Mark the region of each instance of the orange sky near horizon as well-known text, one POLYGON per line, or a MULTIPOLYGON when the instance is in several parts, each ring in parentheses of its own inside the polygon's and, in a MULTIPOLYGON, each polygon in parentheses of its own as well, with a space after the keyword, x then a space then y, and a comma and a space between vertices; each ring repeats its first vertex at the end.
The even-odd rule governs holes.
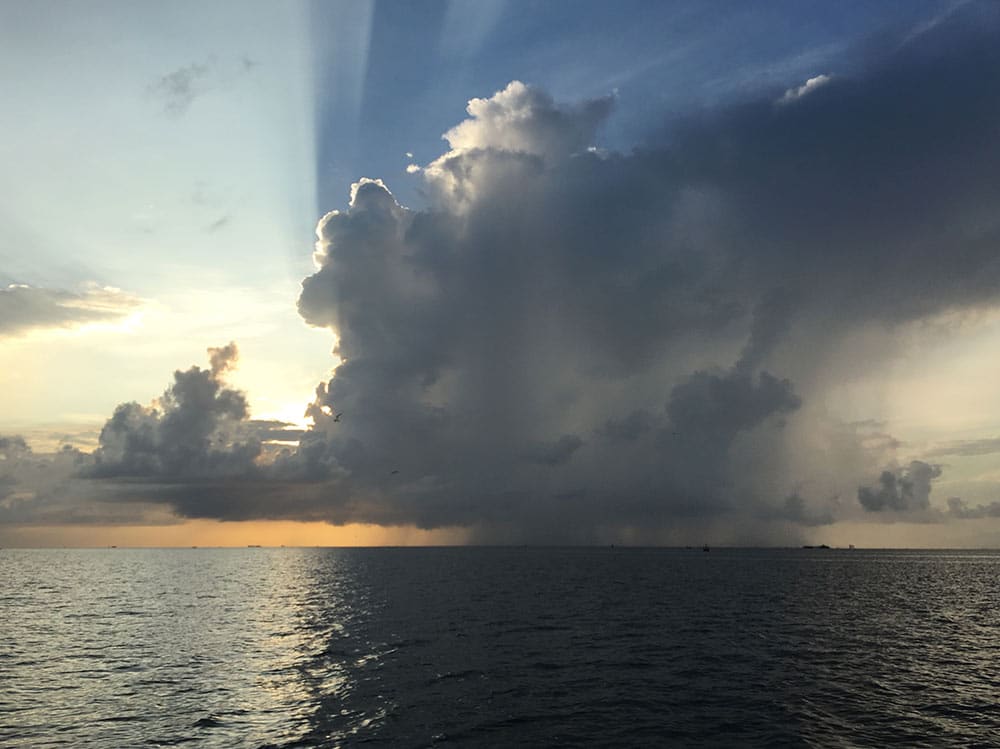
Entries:
POLYGON ((321 522, 267 521, 226 522, 200 519, 169 525, 123 526, 54 525, 38 526, 10 526, 0 529, 0 546, 28 548, 77 547, 244 547, 248 545, 277 546, 426 546, 463 544, 469 539, 469 530, 461 528, 421 529, 414 526, 381 526, 369 524, 354 524, 336 526, 321 522))
MULTIPOLYGON (((12 525, 0 528, 0 548, 102 548, 113 546, 124 548, 185 548, 194 546, 206 548, 238 548, 256 544, 265 547, 349 547, 465 545, 473 541, 471 529, 456 527, 428 530, 410 526, 380 526, 372 524, 354 524, 336 526, 321 522, 271 521, 221 521, 199 519, 164 525, 12 525)), ((1000 532, 1000 522, 964 521, 950 524, 844 522, 814 529, 808 541, 816 544, 823 543, 846 548, 850 543, 860 548, 996 548, 1000 532)), ((676 545, 676 539, 664 540, 667 546, 676 545)), ((715 545, 731 545, 724 542, 715 545)))

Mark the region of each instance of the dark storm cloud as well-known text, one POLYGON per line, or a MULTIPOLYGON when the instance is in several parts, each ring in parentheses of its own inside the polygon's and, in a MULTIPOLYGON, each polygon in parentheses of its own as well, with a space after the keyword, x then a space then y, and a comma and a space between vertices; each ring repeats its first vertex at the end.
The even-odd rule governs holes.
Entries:
POLYGON ((135 310, 139 304, 139 300, 113 288, 89 286, 79 291, 41 288, 20 284, 13 284, 0 289, 0 336, 15 335, 37 328, 69 328, 92 322, 120 320, 135 310))
POLYGON ((553 466, 561 465, 569 461, 577 450, 584 444, 582 439, 576 435, 564 435, 554 441, 546 443, 538 443, 527 448, 523 454, 526 460, 542 465, 553 466))
MULTIPOLYGON (((588 149, 613 102, 606 99, 569 107, 519 83, 469 106, 470 118, 446 135, 452 150, 422 169, 433 207, 420 213, 400 207, 380 182, 359 183, 348 211, 329 214, 319 225, 318 272, 304 282, 299 309, 308 322, 336 329, 342 363, 316 404, 345 418, 320 430, 310 448, 342 473, 335 493, 342 508, 347 495, 368 513, 424 524, 515 522, 535 527, 571 518, 582 526, 664 524, 680 516, 743 514, 806 525, 831 521, 866 473, 901 446, 891 435, 840 427, 824 437, 801 406, 826 388, 834 371, 878 365, 877 355, 835 361, 841 342, 873 325, 886 329, 947 311, 994 303, 1000 286, 1000 182, 998 9, 975 5, 855 70, 819 77, 776 104, 780 94, 701 117, 673 130, 665 143, 624 155, 588 149), (802 435, 837 448, 812 457, 784 434, 791 421, 802 435), (523 457, 558 445, 580 435, 556 460, 525 464, 523 457), (817 462, 842 459, 821 486, 809 474, 817 462), (786 367, 800 377, 796 383, 770 368, 786 367)), ((936 467, 917 462, 858 493, 868 510, 926 508, 936 467)))
POLYGON ((737 369, 751 372, 756 369, 787 332, 792 320, 794 305, 792 298, 780 288, 766 293, 754 309, 753 318, 748 340, 736 365, 737 369))
POLYGON ((736 369, 725 375, 697 372, 688 380, 673 389, 666 409, 675 434, 680 435, 684 440, 699 443, 704 447, 714 446, 724 450, 739 431, 752 429, 773 414, 789 413, 799 407, 800 401, 793 391, 791 383, 764 372, 755 378, 736 369))
POLYGON ((133 479, 130 490, 198 518, 290 517, 476 528, 481 538, 566 540, 665 539, 681 522, 701 532, 727 524, 736 540, 744 528, 814 525, 861 512, 926 512, 937 467, 917 460, 866 485, 900 445, 889 434, 821 419, 826 387, 878 365, 888 349, 849 354, 851 337, 874 328, 884 331, 938 314, 996 303, 1000 290, 1000 6, 974 5, 864 64, 735 107, 694 118, 628 155, 591 148, 614 105, 611 97, 567 105, 519 82, 469 105, 470 118, 446 133, 449 151, 421 169, 429 208, 408 210, 376 179, 355 184, 348 209, 326 214, 317 226, 316 273, 304 280, 298 308, 306 322, 336 330, 341 363, 307 411, 314 421, 296 448, 262 450, 241 395, 224 387, 216 369, 179 372, 159 408, 123 404, 105 427, 92 475, 133 479))
POLYGON ((836 519, 834 515, 829 509, 817 512, 811 509, 805 499, 797 493, 793 493, 785 498, 783 502, 779 505, 761 510, 759 514, 762 519, 791 522, 799 525, 812 526, 828 525, 834 523, 836 519))
POLYGON ((742 269, 748 281, 767 284, 777 280, 818 315, 835 328, 864 321, 898 322, 923 317, 949 307, 995 300, 1000 263, 996 250, 1000 227, 993 211, 1000 200, 1000 186, 993 177, 1000 157, 996 128, 1000 113, 1000 45, 996 45, 998 7, 975 6, 903 48, 866 75, 838 78, 777 111, 761 102, 703 123, 678 138, 677 159, 693 178, 716 182, 731 202, 733 227, 753 262, 742 269))
POLYGON ((941 467, 920 461, 912 461, 906 469, 886 470, 881 473, 877 485, 860 487, 857 494, 859 503, 869 512, 895 511, 905 512, 926 510, 930 508, 931 481, 941 475, 941 467))
POLYGON ((598 437, 614 442, 634 442, 650 431, 657 422, 656 416, 646 411, 637 409, 620 419, 610 418, 595 430, 598 437))

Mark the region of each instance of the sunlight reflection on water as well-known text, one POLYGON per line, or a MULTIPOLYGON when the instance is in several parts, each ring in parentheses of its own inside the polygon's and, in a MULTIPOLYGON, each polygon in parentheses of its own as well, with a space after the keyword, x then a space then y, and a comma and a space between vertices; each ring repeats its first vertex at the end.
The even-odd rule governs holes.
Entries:
POLYGON ((1000 555, 992 553, 713 550, 711 554, 671 550, 548 549, 216 550, 118 550, 0 551, 0 746, 165 746, 188 742, 207 747, 320 747, 365 744, 490 746, 511 744, 776 746, 845 745, 1000 745, 1000 718, 995 711, 1000 555))

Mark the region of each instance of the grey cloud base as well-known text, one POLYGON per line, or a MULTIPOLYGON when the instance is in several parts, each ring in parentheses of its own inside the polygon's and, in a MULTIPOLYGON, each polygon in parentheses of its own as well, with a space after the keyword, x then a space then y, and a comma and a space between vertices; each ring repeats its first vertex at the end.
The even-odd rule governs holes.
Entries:
MULTIPOLYGON (((135 404, 122 405, 108 423, 89 475, 149 481, 151 497, 190 517, 305 519, 471 527, 481 540, 609 541, 618 538, 679 541, 679 533, 714 533, 734 542, 794 542, 801 528, 824 523, 928 510, 937 467, 914 461, 903 473, 894 468, 898 443, 822 418, 818 404, 840 374, 877 366, 877 354, 844 359, 844 341, 871 327, 887 331, 943 313, 996 305, 1000 291, 1000 11, 976 5, 851 72, 692 120, 629 155, 588 148, 614 105, 610 98, 562 106, 542 91, 519 83, 469 105, 469 118, 445 135, 451 149, 422 168, 429 208, 405 209, 379 180, 355 184, 348 209, 329 213, 318 223, 317 273, 304 280, 298 308, 306 322, 335 330, 342 362, 307 410, 314 423, 295 447, 274 448, 247 419, 245 398, 222 385, 223 366, 178 372, 164 411, 155 417, 135 404)), ((953 504, 949 517, 990 517, 992 508, 953 504)))
POLYGON ((893 462, 898 443, 840 429, 831 437, 851 459, 814 478, 796 440, 787 433, 825 429, 805 405, 820 398, 839 372, 880 362, 834 360, 844 340, 873 325, 886 331, 945 312, 995 304, 1000 282, 1000 225, 996 221, 1000 97, 980 85, 1000 75, 996 13, 976 7, 868 62, 868 69, 826 78, 791 97, 767 99, 709 115, 671 132, 668 145, 624 155, 587 149, 611 102, 605 99, 565 108, 535 89, 517 83, 469 106, 470 119, 445 134, 452 150, 423 168, 432 208, 415 212, 399 206, 380 181, 359 182, 347 212, 332 212, 319 224, 318 273, 305 280, 298 308, 308 322, 336 330, 343 363, 321 392, 316 405, 346 415, 325 434, 329 455, 346 476, 340 489, 370 498, 393 517, 426 525, 515 522, 534 529, 547 523, 669 527, 681 517, 737 516, 806 525, 865 515, 883 500, 897 512, 925 511, 935 470, 895 485, 896 495, 863 488, 893 462))

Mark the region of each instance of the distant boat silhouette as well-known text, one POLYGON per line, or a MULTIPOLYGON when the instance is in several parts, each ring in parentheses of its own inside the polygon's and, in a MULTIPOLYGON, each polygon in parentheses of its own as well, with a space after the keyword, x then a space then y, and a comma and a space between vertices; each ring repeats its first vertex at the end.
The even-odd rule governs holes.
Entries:
POLYGON ((709 552, 710 550, 710 549, 709 545, 705 544, 702 549, 703 552, 709 552))

